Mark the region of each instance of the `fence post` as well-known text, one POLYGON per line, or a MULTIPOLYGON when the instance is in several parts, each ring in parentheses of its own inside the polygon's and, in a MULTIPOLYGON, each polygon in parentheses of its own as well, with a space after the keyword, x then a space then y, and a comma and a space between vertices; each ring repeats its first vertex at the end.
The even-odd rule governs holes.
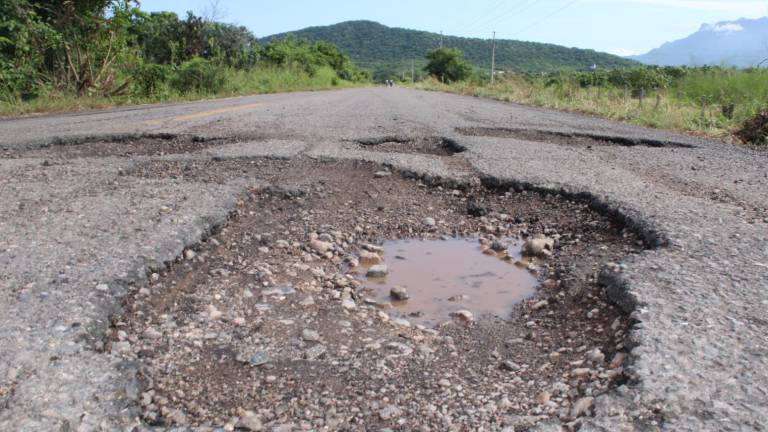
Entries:
POLYGON ((660 107, 661 102, 662 98, 662 97, 660 93, 657 93, 656 99, 656 103, 654 109, 654 110, 658 110, 660 107))
POLYGON ((628 101, 629 97, 629 90, 627 86, 625 86, 624 89, 624 98, 625 104, 628 101))
POLYGON ((701 99, 701 117, 704 118, 706 114, 706 96, 701 96, 700 101, 701 99))

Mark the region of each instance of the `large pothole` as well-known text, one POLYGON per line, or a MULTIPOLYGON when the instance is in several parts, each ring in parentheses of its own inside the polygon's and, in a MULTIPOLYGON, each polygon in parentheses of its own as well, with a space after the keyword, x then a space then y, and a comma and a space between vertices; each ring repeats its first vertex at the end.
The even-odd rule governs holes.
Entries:
POLYGON ((457 133, 467 136, 510 138, 526 141, 541 142, 564 145, 589 147, 604 146, 617 146, 632 147, 636 146, 655 147, 690 148, 694 146, 680 142, 645 138, 578 132, 563 132, 533 129, 515 128, 477 127, 456 128, 457 133))
MULTIPOLYGON (((297 158, 291 161, 209 161, 185 170, 187 177, 199 181, 224 181, 234 177, 266 180, 277 187, 255 191, 242 201, 230 223, 160 274, 153 274, 146 286, 136 287, 125 306, 126 316, 116 317, 108 348, 142 364, 142 418, 151 425, 215 426, 229 428, 254 426, 335 430, 369 430, 387 427, 403 430, 491 429, 512 426, 522 429, 552 416, 577 425, 580 417, 589 414, 591 399, 621 382, 628 317, 608 300, 596 277, 601 266, 643 250, 636 235, 590 209, 586 204, 527 192, 490 193, 479 187, 463 191, 432 187, 399 176, 375 177, 380 167, 363 163, 319 162, 297 158), (465 252, 452 249, 460 239, 475 239, 471 246, 508 241, 509 246, 537 235, 555 240, 552 256, 529 268, 541 285, 532 297, 500 292, 493 300, 509 309, 488 315, 468 300, 462 308, 474 313, 474 320, 420 322, 371 300, 364 281, 350 270, 350 260, 383 245, 385 259, 394 260, 405 243, 446 249, 425 266, 424 272, 450 273, 465 252)), ((146 165, 134 175, 161 176, 164 170, 179 170, 171 163, 146 165)), ((414 311, 435 306, 427 301, 414 311)))
POLYGON ((398 135, 387 135, 387 136, 363 138, 353 141, 361 148, 371 151, 393 153, 407 153, 424 154, 442 156, 451 156, 455 154, 464 152, 467 149, 452 139, 444 137, 429 136, 423 137, 409 137, 398 135))

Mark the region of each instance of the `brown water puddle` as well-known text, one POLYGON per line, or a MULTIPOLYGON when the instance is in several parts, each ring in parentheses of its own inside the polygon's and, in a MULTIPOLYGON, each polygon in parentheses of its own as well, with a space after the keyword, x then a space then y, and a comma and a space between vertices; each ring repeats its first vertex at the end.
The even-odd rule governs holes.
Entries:
POLYGON ((478 239, 452 239, 447 240, 408 240, 384 242, 383 264, 387 266, 388 273, 385 277, 377 278, 364 276, 371 265, 363 265, 360 271, 360 277, 365 283, 366 295, 385 308, 392 308, 391 312, 417 323, 431 325, 450 320, 452 311, 469 310, 475 318, 490 315, 507 319, 516 303, 534 294, 537 283, 536 277, 522 265, 514 263, 524 261, 521 255, 521 242, 509 240, 508 259, 483 254, 478 239), (390 296, 391 289, 398 286, 405 287, 409 297, 406 301, 397 301, 390 296))

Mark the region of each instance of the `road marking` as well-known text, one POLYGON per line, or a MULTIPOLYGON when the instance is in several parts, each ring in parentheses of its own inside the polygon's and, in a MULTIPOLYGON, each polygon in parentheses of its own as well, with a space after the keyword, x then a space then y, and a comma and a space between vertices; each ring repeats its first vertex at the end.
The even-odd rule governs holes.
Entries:
POLYGON ((259 103, 252 103, 254 104, 249 104, 229 107, 197 112, 190 114, 146 121, 143 123, 150 125, 158 125, 169 121, 178 122, 199 119, 219 114, 238 111, 253 108, 261 104, 259 103))

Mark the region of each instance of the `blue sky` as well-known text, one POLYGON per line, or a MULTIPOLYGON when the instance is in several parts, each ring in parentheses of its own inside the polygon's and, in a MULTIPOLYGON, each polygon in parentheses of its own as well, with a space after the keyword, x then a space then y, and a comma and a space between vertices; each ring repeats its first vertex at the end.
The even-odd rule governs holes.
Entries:
MULTIPOLYGON (((374 20, 386 25, 438 32, 452 35, 489 38, 494 30, 500 38, 554 43, 567 46, 589 48, 621 55, 643 53, 668 41, 684 37, 698 30, 702 24, 743 18, 756 18, 768 15, 768 1, 746 0, 479 0, 469 1, 447 0, 382 0, 374 1, 328 0, 321 1, 293 0, 274 2, 243 0, 219 0, 220 20, 246 26, 258 36, 263 36, 318 25, 326 25, 348 20, 365 19, 374 20)), ((183 16, 188 9, 200 15, 210 11, 210 0, 141 0, 142 9, 151 11, 170 10, 183 16)))

